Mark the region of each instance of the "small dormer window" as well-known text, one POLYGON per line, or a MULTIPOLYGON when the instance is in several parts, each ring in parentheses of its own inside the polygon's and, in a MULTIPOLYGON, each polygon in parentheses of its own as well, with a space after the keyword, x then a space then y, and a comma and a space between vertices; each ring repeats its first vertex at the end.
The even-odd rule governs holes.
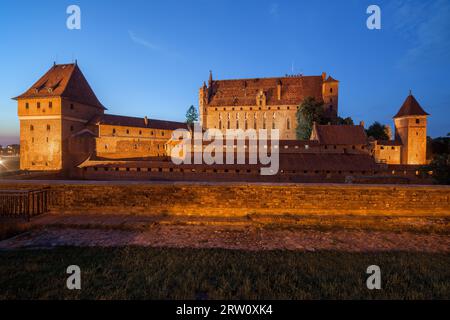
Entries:
POLYGON ((418 124, 420 123, 420 119, 417 119, 415 120, 417 125, 418 124))
POLYGON ((25 104, 25 107, 28 111, 29 107, 29 103, 27 101, 25 104))

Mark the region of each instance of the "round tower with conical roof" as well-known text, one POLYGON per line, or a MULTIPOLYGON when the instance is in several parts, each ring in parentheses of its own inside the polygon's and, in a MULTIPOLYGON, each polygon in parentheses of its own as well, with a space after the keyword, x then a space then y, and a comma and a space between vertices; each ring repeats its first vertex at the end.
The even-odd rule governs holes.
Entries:
POLYGON ((411 92, 410 92, 400 109, 394 117, 395 129, 395 139, 402 143, 401 152, 401 164, 416 165, 421 165, 426 164, 426 149, 427 127, 427 119, 428 113, 424 111, 411 92))

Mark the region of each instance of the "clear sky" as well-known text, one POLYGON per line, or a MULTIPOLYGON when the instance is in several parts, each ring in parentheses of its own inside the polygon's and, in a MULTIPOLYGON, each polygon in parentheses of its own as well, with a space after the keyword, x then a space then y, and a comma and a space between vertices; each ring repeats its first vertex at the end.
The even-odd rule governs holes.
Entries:
POLYGON ((185 111, 191 104, 198 106, 198 89, 207 78, 210 69, 216 79, 280 76, 294 72, 306 75, 318 75, 325 71, 340 81, 339 112, 342 117, 350 116, 357 122, 364 120, 366 125, 376 120, 392 126, 392 118, 406 97, 410 89, 426 111, 432 114, 429 120, 429 135, 436 137, 450 132, 449 108, 450 98, 450 0, 424 1, 333 0, 327 1, 204 0, 174 1, 170 0, 84 1, 44 0, 38 1, 2 0, 0 6, 0 144, 18 142, 19 125, 16 113, 16 102, 10 99, 26 90, 54 63, 72 62, 75 58, 102 103, 109 109, 108 113, 173 120, 184 120, 185 111), (81 30, 69 30, 66 26, 66 7, 76 3, 81 9, 81 30), (381 9, 381 30, 370 30, 366 27, 367 7, 376 3, 381 9))

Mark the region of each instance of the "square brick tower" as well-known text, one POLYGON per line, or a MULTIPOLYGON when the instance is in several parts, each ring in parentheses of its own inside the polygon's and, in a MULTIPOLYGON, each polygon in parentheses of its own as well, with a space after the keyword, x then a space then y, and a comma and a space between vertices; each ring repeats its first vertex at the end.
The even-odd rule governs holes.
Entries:
POLYGON ((417 101, 414 96, 410 93, 406 99, 398 112, 394 117, 395 129, 395 138, 402 143, 400 160, 401 164, 416 165, 421 165, 426 164, 426 149, 427 127, 427 117, 429 114, 424 111, 417 101))
POLYGON ((18 114, 20 122, 20 145, 21 151, 20 166, 21 170, 39 171, 44 170, 61 170, 70 168, 77 161, 85 156, 80 154, 90 152, 78 143, 72 143, 80 133, 91 132, 93 136, 96 128, 88 128, 88 122, 95 116, 104 113, 105 108, 99 101, 76 63, 54 65, 32 86, 24 93, 14 99, 18 101, 18 114))

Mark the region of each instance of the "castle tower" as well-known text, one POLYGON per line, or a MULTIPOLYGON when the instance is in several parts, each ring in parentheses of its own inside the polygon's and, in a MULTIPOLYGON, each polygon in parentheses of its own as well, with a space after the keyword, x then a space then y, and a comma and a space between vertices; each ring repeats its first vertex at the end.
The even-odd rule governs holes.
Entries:
POLYGON ((206 125, 207 109, 207 100, 208 92, 207 88, 206 83, 203 83, 203 85, 199 90, 199 117, 200 125, 203 127, 207 126, 206 125))
POLYGON ((425 112, 411 93, 406 99, 398 112, 394 117, 395 131, 395 138, 402 143, 400 160, 401 164, 418 165, 426 164, 426 148, 427 126, 427 117, 429 114, 425 112))
POLYGON ((77 161, 85 156, 86 150, 79 146, 75 147, 71 142, 75 139, 76 134, 88 130, 95 130, 95 128, 89 128, 89 120, 96 115, 103 114, 105 109, 95 95, 78 66, 74 64, 55 64, 32 86, 25 93, 13 99, 18 101, 18 114, 20 122, 20 145, 21 151, 20 166, 21 170, 39 171, 44 170, 60 170, 69 168, 77 161))
POLYGON ((326 73, 322 73, 322 94, 325 110, 325 115, 330 118, 337 118, 338 112, 338 97, 339 81, 329 76, 326 79, 326 73))

